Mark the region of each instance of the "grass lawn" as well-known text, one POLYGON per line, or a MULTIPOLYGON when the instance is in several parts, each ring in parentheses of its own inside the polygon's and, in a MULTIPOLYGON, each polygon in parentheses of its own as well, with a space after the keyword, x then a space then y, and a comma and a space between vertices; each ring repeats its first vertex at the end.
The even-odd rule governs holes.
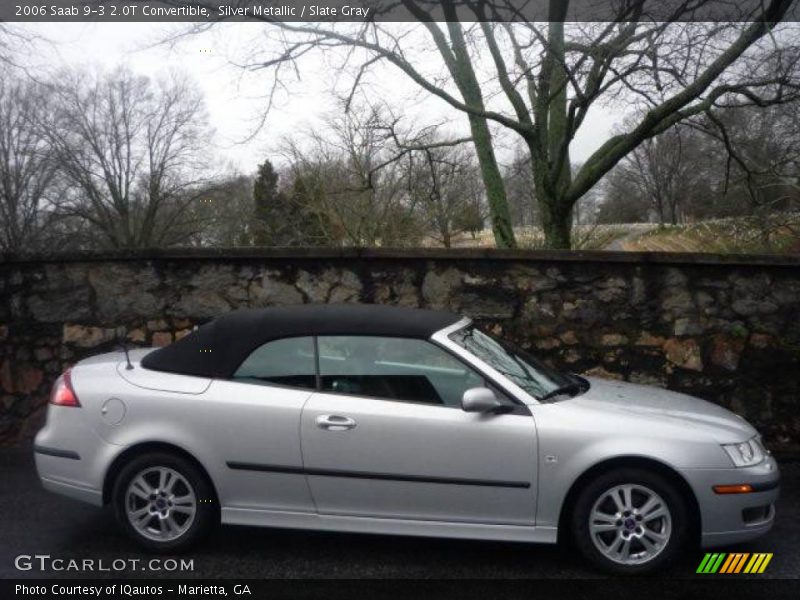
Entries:
MULTIPOLYGON (((603 250, 669 252, 697 252, 731 254, 800 254, 800 213, 783 213, 760 220, 755 217, 740 217, 709 220, 688 224, 661 227, 653 223, 583 225, 573 228, 573 250, 603 250)), ((521 249, 536 249, 544 247, 544 235, 539 227, 521 227, 514 230, 521 249)), ((452 247, 495 247, 492 231, 486 228, 475 236, 464 234, 456 237, 452 247)))
POLYGON ((800 214, 784 215, 762 222, 753 217, 720 219, 706 221, 685 225, 656 228, 624 243, 624 249, 632 251, 683 252, 795 254, 800 253, 800 214))

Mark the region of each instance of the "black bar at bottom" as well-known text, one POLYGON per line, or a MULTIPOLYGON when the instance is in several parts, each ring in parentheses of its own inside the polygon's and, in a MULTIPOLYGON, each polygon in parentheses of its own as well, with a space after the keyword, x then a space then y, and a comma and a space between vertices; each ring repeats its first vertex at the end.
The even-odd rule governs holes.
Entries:
POLYGON ((796 599, 796 580, 771 580, 738 576, 722 577, 687 574, 686 578, 657 579, 653 578, 622 578, 598 580, 476 580, 464 579, 442 580, 362 580, 342 579, 320 580, 277 580, 129 579, 8 579, 0 581, 0 598, 7 600, 25 598, 70 600, 94 598, 100 600, 128 600, 132 598, 173 600, 201 598, 209 599, 228 598, 255 599, 368 598, 372 600, 387 598, 412 598, 416 600, 431 598, 456 598, 460 600, 522 598, 526 600, 546 598, 568 598, 572 599, 621 597, 634 598, 646 595, 649 600, 660 598, 686 598, 754 600, 796 599))

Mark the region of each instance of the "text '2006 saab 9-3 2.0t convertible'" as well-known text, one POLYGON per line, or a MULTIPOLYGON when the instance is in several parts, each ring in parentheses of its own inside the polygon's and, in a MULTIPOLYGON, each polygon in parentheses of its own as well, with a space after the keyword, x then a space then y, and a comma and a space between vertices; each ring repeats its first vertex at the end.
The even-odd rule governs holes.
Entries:
POLYGON ((52 392, 46 424, 35 439, 36 466, 45 488, 99 505, 112 504, 124 530, 149 549, 171 553, 188 547, 219 520, 229 524, 549 543, 569 539, 594 563, 611 571, 637 573, 661 566, 689 542, 715 547, 761 536, 772 527, 779 477, 776 462, 764 449, 757 431, 740 417, 715 404, 660 389, 583 377, 553 370, 525 352, 480 330, 468 319, 444 312, 374 305, 311 305, 247 310, 227 313, 167 347, 105 354, 81 361, 59 378, 52 392))

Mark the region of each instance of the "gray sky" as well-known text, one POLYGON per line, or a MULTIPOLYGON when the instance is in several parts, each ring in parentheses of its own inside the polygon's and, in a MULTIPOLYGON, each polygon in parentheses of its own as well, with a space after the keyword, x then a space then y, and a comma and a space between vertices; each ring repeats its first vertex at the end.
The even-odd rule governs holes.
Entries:
MULTIPOLYGON (((23 61, 35 69, 65 65, 83 65, 109 69, 121 64, 127 65, 136 73, 153 76, 170 69, 187 71, 205 93, 210 120, 217 133, 214 154, 244 172, 252 172, 265 157, 280 162, 278 151, 282 137, 321 126, 325 115, 335 111, 337 101, 329 91, 341 83, 335 70, 319 54, 304 61, 301 71, 302 81, 290 83, 288 92, 280 95, 264 126, 253 136, 266 103, 264 96, 272 85, 267 71, 246 72, 229 63, 244 60, 255 39, 261 43, 264 25, 253 23, 231 23, 218 26, 211 31, 185 38, 172 48, 154 44, 175 30, 175 25, 158 25, 139 23, 43 23, 18 26, 45 38, 23 61)), ((431 97, 390 66, 377 68, 372 77, 369 93, 389 100, 397 110, 419 125, 448 120, 453 133, 462 134, 466 128, 466 117, 452 109, 441 100, 431 97)), ((622 118, 623 111, 602 105, 592 110, 572 146, 573 161, 581 162, 607 139, 614 124, 622 118)), ((510 145, 514 137, 503 137, 500 142, 510 145)), ((500 151, 501 160, 507 159, 511 153, 500 151)))

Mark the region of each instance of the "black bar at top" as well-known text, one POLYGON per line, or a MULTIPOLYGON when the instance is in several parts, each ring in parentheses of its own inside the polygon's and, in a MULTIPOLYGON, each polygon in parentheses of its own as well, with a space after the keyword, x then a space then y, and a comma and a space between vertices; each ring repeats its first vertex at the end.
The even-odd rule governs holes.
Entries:
POLYGON ((15 0, 0 2, 0 21, 17 22, 196 22, 231 21, 236 22, 259 21, 306 22, 322 21, 366 22, 444 21, 453 16, 462 21, 516 21, 539 22, 562 20, 567 22, 652 21, 707 22, 749 22, 781 14, 784 21, 798 21, 800 0, 561 0, 568 3, 566 12, 555 15, 550 12, 550 0, 47 0, 15 0))

